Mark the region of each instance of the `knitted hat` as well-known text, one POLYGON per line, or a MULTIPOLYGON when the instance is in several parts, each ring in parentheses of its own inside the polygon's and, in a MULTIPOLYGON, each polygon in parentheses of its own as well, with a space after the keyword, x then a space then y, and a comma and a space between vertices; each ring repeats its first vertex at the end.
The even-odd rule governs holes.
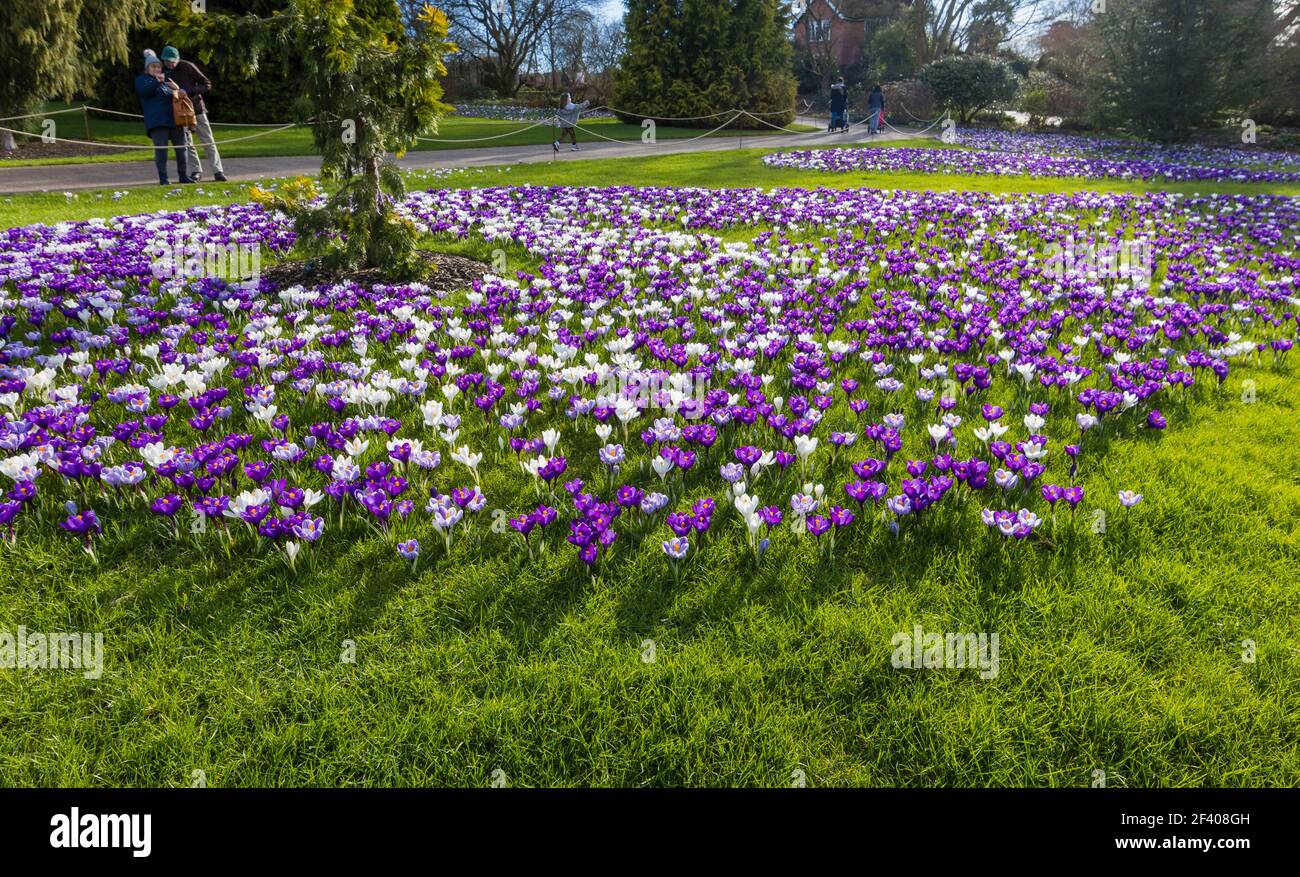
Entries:
POLYGON ((144 49, 144 68, 146 71, 149 66, 153 64, 157 64, 161 63, 152 49, 144 49))
POLYGON ((164 48, 161 57, 163 61, 179 61, 181 57, 179 51, 174 47, 169 45, 164 48))

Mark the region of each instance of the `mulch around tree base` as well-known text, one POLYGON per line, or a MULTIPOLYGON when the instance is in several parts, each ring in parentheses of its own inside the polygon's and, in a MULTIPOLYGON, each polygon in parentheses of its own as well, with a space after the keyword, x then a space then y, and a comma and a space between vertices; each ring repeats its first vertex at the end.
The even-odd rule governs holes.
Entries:
MULTIPOLYGON (((352 282, 363 286, 386 285, 398 283, 385 276, 382 269, 340 270, 324 270, 304 260, 284 260, 262 270, 262 276, 281 288, 294 285, 313 286, 352 282)), ((432 267, 432 272, 417 281, 436 293, 454 291, 467 288, 492 270, 488 264, 458 255, 421 251, 418 256, 432 267)))

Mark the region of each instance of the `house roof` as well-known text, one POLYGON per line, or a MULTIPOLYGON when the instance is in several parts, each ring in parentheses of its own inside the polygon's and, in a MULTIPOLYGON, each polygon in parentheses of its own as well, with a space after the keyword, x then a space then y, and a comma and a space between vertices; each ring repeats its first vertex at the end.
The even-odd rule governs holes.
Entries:
MULTIPOLYGON (((845 13, 847 9, 864 10, 868 7, 863 6, 861 2, 857 3, 847 2, 843 0, 824 0, 838 18, 845 21, 856 22, 865 21, 867 17, 845 13)), ((910 6, 913 0, 902 0, 894 5, 883 0, 875 5, 882 6, 910 6)), ((808 14, 808 8, 814 0, 808 0, 803 12, 793 20, 792 27, 808 14)))
MULTIPOLYGON (((841 10, 841 4, 840 0, 825 0, 825 2, 840 19, 848 21, 860 21, 864 19, 847 15, 841 10)), ((804 11, 796 18, 792 24, 796 24, 808 14, 808 6, 811 6, 812 0, 808 0, 808 4, 805 7, 804 11)))

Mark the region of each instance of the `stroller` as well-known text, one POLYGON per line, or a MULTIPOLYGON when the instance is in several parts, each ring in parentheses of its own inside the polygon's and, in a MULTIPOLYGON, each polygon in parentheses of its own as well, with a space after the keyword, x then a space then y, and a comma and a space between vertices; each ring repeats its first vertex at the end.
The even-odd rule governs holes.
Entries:
POLYGON ((847 89, 842 78, 831 88, 832 97, 831 102, 831 118, 827 133, 832 133, 836 131, 846 132, 849 128, 848 117, 849 103, 847 97, 847 89), (843 106, 838 112, 835 108, 836 102, 842 102, 843 106))
POLYGON ((851 127, 848 120, 849 114, 849 108, 846 104, 845 110, 841 112, 836 112, 832 111, 828 132, 832 133, 836 131, 847 132, 851 127))
POLYGON ((881 108, 873 108, 869 109, 869 119, 868 134, 875 135, 879 133, 884 117, 884 110, 882 106, 881 108))

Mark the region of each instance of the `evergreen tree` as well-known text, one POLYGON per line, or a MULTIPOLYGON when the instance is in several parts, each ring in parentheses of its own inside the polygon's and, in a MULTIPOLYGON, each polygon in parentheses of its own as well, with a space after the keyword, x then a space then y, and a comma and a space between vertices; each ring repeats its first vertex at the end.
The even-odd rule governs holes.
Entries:
POLYGON ((1101 63, 1097 85, 1100 120, 1109 125, 1124 126, 1149 137, 1167 141, 1185 139, 1195 127, 1211 121, 1224 109, 1244 105, 1243 97, 1257 93, 1260 85, 1251 75, 1251 59, 1266 52, 1274 35, 1273 0, 1128 0, 1108 6, 1106 13, 1095 16, 1096 44, 1101 63))
MULTIPOLYGON (((106 61, 125 60, 131 52, 128 33, 146 18, 151 0, 4 0, 5 11, 0 29, 0 116, 6 117, 34 112, 44 100, 56 97, 69 99, 85 91, 94 78, 98 64, 106 61)), ((7 132, 0 132, 0 148, 13 149, 15 137, 7 132)), ((0 123, 9 128, 23 127, 13 123, 0 123)))
MULTIPOLYGON (((249 123, 281 123, 292 118, 297 85, 306 73, 302 59, 290 52, 287 45, 271 45, 260 48, 255 67, 250 67, 239 21, 248 17, 264 18, 291 13, 293 0, 205 0, 203 12, 196 15, 191 0, 154 0, 156 11, 130 35, 131 54, 124 62, 105 65, 94 88, 97 105, 124 112, 140 112, 133 84, 139 69, 139 55, 145 46, 160 52, 164 45, 175 45, 185 58, 198 64, 213 83, 213 91, 204 97, 213 121, 249 123)), ((359 20, 373 21, 394 32, 401 28, 401 13, 395 3, 384 0, 355 0, 352 15, 359 20)))
POLYGON ((457 49, 447 39, 449 23, 444 13, 426 4, 411 29, 403 28, 395 0, 293 0, 285 13, 267 17, 247 16, 237 19, 200 15, 188 17, 184 24, 193 29, 219 28, 235 35, 234 42, 246 64, 255 68, 262 54, 277 48, 302 61, 304 74, 294 85, 297 120, 309 125, 321 157, 321 177, 336 184, 327 196, 305 177, 270 192, 255 190, 254 201, 288 213, 294 221, 298 251, 330 268, 381 268, 392 278, 416 277, 424 271, 415 254, 417 227, 394 208, 404 193, 402 177, 387 155, 401 156, 423 134, 436 134, 439 116, 452 109, 441 102, 446 56, 457 49))
MULTIPOLYGON (((784 0, 629 0, 625 22, 627 51, 616 77, 614 103, 628 122, 645 117, 686 119, 733 109, 749 110, 774 125, 791 123, 796 85, 792 70, 788 9, 784 0)), ((715 127, 728 117, 716 116, 679 122, 700 127, 715 127)), ((758 124, 742 116, 733 124, 744 127, 758 124)))

